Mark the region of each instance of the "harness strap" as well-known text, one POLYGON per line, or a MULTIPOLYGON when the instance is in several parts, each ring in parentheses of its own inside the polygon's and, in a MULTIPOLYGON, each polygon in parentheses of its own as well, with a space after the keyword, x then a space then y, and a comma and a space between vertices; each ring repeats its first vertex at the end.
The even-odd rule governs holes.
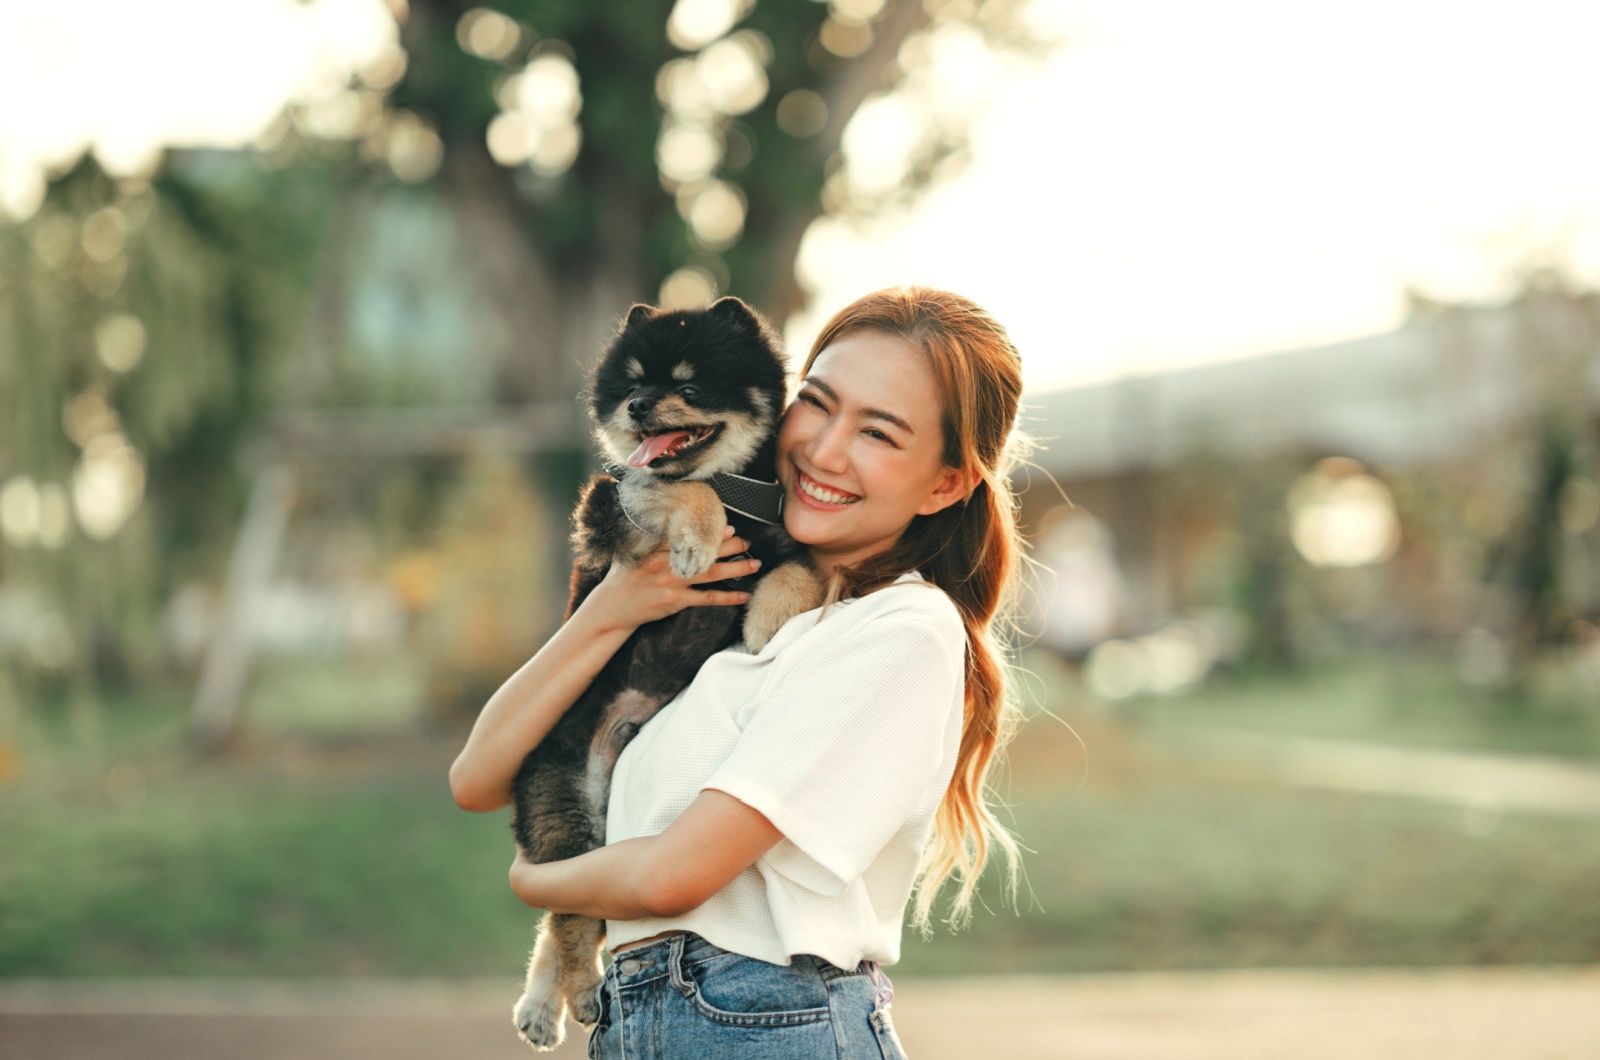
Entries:
MULTIPOLYGON (((783 489, 781 484, 728 473, 719 473, 712 475, 708 482, 727 509, 769 525, 780 523, 782 517, 783 489)), ((603 466, 604 472, 620 482, 629 469, 625 465, 607 462, 603 466)))

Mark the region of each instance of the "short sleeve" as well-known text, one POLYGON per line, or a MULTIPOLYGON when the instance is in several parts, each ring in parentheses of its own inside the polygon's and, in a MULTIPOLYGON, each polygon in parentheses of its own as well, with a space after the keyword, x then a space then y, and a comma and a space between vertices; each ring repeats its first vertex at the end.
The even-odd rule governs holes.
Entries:
MULTIPOLYGON (((838 615, 845 628, 813 645, 798 641, 792 649, 800 654, 766 686, 731 754, 703 786, 728 793, 764 814, 786 838, 764 857, 770 866, 800 885, 826 895, 838 894, 865 870, 923 803, 943 766, 953 713, 961 711, 965 644, 964 630, 953 603, 933 587, 906 587, 895 606, 866 618, 838 615)), ((879 603, 868 596, 851 606, 879 603)))

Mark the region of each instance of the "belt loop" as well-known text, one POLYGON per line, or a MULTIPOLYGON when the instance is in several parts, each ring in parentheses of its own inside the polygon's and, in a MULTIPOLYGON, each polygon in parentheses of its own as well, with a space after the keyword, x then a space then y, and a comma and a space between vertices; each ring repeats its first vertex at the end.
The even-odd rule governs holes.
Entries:
POLYGON ((684 932, 671 936, 668 959, 669 975, 672 986, 686 997, 693 997, 695 987, 689 981, 683 968, 684 943, 687 936, 684 932))

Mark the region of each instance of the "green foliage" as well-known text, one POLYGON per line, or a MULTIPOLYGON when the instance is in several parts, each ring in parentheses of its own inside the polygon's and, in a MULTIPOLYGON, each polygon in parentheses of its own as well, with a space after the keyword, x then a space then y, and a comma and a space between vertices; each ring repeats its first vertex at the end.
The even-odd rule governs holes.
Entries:
POLYGON ((0 546, 0 579, 41 595, 49 609, 69 613, 70 662, 91 668, 102 684, 152 658, 156 609, 174 578, 218 566, 229 544, 242 495, 237 455, 277 399, 284 356, 296 340, 325 198, 323 177, 306 171, 273 173, 246 156, 213 154, 174 159, 153 184, 110 178, 88 159, 53 183, 42 210, 24 224, 0 226, 0 386, 6 405, 0 420, 0 483, 21 475, 68 495, 88 441, 72 434, 68 406, 89 399, 103 409, 92 435, 125 438, 144 469, 143 501, 129 523, 103 542, 80 530, 50 544, 0 546), (97 336, 107 320, 128 315, 138 320, 145 340, 134 364, 118 365, 104 357, 97 336))

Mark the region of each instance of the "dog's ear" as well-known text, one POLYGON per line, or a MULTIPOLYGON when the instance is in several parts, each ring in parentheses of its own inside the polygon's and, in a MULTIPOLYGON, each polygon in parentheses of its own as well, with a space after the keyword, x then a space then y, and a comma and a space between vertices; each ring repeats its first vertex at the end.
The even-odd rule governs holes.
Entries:
POLYGON ((710 315, 751 325, 759 329, 760 322, 753 309, 736 296, 725 296, 710 306, 708 310, 710 315))
POLYGON ((635 304, 629 310, 623 324, 624 329, 634 326, 653 317, 656 312, 655 308, 644 304, 635 304))

